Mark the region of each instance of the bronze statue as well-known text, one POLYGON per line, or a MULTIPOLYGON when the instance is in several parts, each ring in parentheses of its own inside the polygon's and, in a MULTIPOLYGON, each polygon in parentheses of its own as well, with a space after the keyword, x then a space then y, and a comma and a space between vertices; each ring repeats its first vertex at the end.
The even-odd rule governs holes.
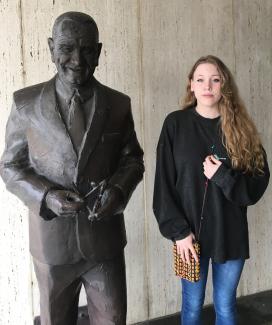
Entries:
POLYGON ((135 133, 129 97, 99 83, 92 75, 98 63, 102 45, 99 41, 98 30, 95 21, 87 14, 76 12, 67 12, 57 18, 53 27, 53 35, 48 41, 52 59, 57 68, 57 75, 49 81, 19 90, 14 93, 12 110, 7 124, 6 135, 6 145, 1 162, 1 175, 8 189, 25 203, 30 211, 30 247, 40 291, 41 317, 41 325, 75 325, 77 321, 78 300, 81 286, 84 285, 87 296, 90 324, 101 325, 115 324, 122 325, 126 324, 126 286, 124 252, 126 238, 123 211, 133 191, 142 178, 144 170, 143 161, 143 152, 139 144, 135 133))

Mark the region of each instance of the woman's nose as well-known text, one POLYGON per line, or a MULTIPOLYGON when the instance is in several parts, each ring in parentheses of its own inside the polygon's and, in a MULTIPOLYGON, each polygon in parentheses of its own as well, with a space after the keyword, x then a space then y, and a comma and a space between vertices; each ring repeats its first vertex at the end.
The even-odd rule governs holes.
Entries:
POLYGON ((210 81, 206 81, 204 85, 205 89, 206 89, 210 90, 212 87, 212 85, 210 81))

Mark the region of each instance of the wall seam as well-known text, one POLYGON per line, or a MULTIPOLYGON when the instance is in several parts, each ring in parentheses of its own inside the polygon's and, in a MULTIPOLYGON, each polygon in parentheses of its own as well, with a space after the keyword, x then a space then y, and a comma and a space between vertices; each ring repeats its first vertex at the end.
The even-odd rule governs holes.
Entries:
MULTIPOLYGON (((20 54, 21 64, 22 82, 22 86, 25 87, 26 85, 26 80, 25 59, 25 47, 24 36, 23 17, 22 0, 19 0, 18 14, 20 23, 20 54)), ((32 320, 34 320, 34 306, 33 285, 33 279, 32 262, 29 254, 29 265, 30 285, 30 291, 31 307, 31 312, 32 320)), ((28 221, 29 223, 29 218, 28 221)))
MULTIPOLYGON (((142 12, 141 8, 142 2, 139 0, 137 2, 138 32, 138 52, 139 62, 138 71, 139 75, 138 75, 141 86, 139 89, 139 97, 141 120, 140 118, 141 128, 142 142, 144 153, 145 151, 146 143, 145 134, 144 111, 144 97, 145 93, 144 89, 144 80, 145 82, 143 67, 143 45, 142 22, 142 12)), ((145 300, 146 298, 147 314, 147 319, 151 318, 150 317, 150 309, 149 288, 149 278, 148 276, 149 272, 148 263, 149 259, 148 246, 148 233, 147 200, 146 190, 147 186, 146 183, 147 179, 144 173, 143 182, 143 188, 144 210, 144 218, 145 240, 145 270, 146 268, 145 277, 146 295, 145 300)))
POLYGON ((236 44, 235 27, 235 15, 234 4, 234 0, 231 1, 232 11, 232 33, 233 47, 234 63, 233 72, 234 70, 235 77, 237 72, 236 69, 236 44))
POLYGON ((26 80, 25 63, 25 53, 24 34, 23 21, 22 4, 22 0, 19 0, 19 9, 18 11, 20 23, 20 51, 21 63, 22 79, 23 85, 25 88, 26 84, 26 80))

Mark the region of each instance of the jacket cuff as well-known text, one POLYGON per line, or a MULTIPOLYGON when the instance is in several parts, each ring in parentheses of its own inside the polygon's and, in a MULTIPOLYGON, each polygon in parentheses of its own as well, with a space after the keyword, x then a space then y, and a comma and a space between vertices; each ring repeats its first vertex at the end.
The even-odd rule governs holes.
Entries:
POLYGON ((217 170, 210 180, 220 187, 223 188, 226 183, 230 185, 232 182, 233 184, 233 179, 230 174, 230 169, 227 167, 222 163, 217 170))
POLYGON ((115 180, 113 176, 112 180, 111 178, 108 184, 110 184, 108 185, 116 189, 118 189, 119 192, 121 192, 124 206, 125 208, 127 204, 133 191, 133 189, 129 189, 125 188, 115 180))
POLYGON ((124 193, 121 187, 117 185, 111 185, 110 183, 110 188, 114 189, 113 190, 118 192, 119 193, 118 196, 120 198, 119 202, 119 206, 117 210, 117 212, 118 214, 123 213, 124 209, 125 211, 126 203, 124 193))
POLYGON ((189 229, 186 230, 182 232, 183 233, 178 236, 174 236, 176 237, 172 238, 172 241, 175 242, 178 240, 181 240, 189 236, 191 232, 191 230, 189 229))
POLYGON ((39 216, 40 214, 40 217, 47 221, 49 221, 57 217, 57 216, 54 212, 47 208, 46 201, 46 196, 50 190, 57 189, 52 187, 53 188, 50 188, 44 193, 43 198, 41 202, 39 216))

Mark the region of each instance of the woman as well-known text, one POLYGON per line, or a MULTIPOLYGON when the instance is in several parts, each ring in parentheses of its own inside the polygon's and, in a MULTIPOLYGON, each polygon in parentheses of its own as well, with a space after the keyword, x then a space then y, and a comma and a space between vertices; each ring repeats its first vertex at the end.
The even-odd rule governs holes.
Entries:
POLYGON ((197 261, 197 256, 192 243, 199 230, 202 206, 204 201, 203 218, 199 240, 201 249, 200 267, 201 271, 200 280, 195 283, 182 279, 182 308, 181 317, 183 325, 194 325, 201 324, 201 311, 204 301, 209 262, 211 259, 213 276, 213 299, 215 308, 217 325, 236 325, 236 291, 245 260, 249 257, 249 251, 247 217, 247 206, 254 204, 261 198, 268 184, 269 178, 269 171, 264 150, 256 128, 239 97, 235 83, 229 70, 219 58, 210 55, 201 58, 196 62, 188 76, 187 91, 183 108, 168 115, 164 123, 157 148, 157 162, 155 179, 153 209, 163 236, 176 242, 178 252, 183 260, 189 262, 190 253, 197 261))

